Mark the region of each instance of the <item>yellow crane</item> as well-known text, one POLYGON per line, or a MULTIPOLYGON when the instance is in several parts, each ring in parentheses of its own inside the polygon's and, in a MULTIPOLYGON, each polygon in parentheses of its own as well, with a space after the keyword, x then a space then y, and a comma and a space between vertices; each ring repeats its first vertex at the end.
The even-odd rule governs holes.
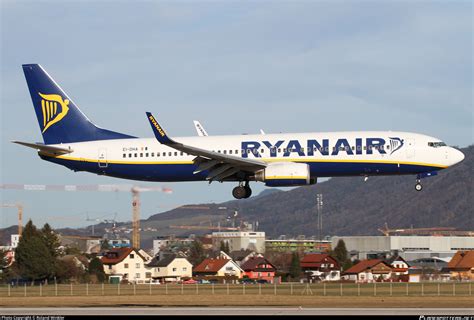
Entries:
POLYGON ((19 203, 15 204, 2 204, 1 207, 11 208, 12 207, 16 207, 18 212, 18 233, 21 238, 23 227, 23 222, 22 224, 23 216, 23 205, 19 203))

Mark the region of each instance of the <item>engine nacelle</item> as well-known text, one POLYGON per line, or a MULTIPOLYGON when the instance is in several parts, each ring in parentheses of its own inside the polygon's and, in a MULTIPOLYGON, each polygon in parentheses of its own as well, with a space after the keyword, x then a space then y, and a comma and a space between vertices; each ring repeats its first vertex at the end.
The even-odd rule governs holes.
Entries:
POLYGON ((265 169, 257 172, 255 176, 256 181, 264 182, 266 186, 275 187, 284 187, 308 185, 316 183, 316 178, 311 178, 309 166, 308 164, 279 162, 269 164, 265 169))

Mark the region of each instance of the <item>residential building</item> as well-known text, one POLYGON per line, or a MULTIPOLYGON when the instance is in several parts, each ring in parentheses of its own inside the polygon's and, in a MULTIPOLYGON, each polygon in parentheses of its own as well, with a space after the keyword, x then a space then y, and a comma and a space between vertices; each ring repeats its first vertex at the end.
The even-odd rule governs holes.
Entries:
POLYGON ((474 281, 474 250, 470 250, 468 251, 458 251, 453 257, 449 263, 447 267, 451 275, 451 279, 456 280, 461 280, 474 281))
POLYGON ((309 280, 316 281, 339 281, 341 277, 341 268, 337 260, 328 254, 307 254, 301 259, 300 264, 302 271, 305 273, 309 280))
POLYGON ((165 254, 154 257, 151 261, 147 266, 151 270, 153 279, 158 280, 162 283, 167 282, 175 282, 179 281, 184 278, 191 278, 192 276, 193 266, 184 256, 175 254, 165 254))
POLYGON ((177 238, 173 236, 169 236, 171 237, 157 237, 157 238, 153 240, 153 254, 154 256, 158 255, 161 251, 165 249, 169 249, 172 246, 188 246, 194 242, 195 240, 192 238, 177 238))
POLYGON ((258 280, 264 280, 270 283, 274 283, 275 276, 276 270, 275 266, 273 264, 263 257, 259 256, 260 257, 252 257, 248 259, 240 266, 244 272, 244 275, 251 279, 258 280))
POLYGON ((253 251, 257 253, 265 253, 265 232, 250 232, 239 231, 235 232, 212 232, 213 250, 220 250, 222 242, 230 244, 229 245, 230 252, 234 251, 245 250, 249 250, 253 251))
POLYGON ((395 255, 384 261, 392 267, 392 273, 395 275, 407 275, 408 273, 408 269, 410 266, 403 258, 398 255, 395 255))
POLYGON ((392 271, 391 266, 384 261, 379 259, 373 259, 369 260, 365 260, 361 261, 344 272, 341 279, 348 280, 358 282, 368 282, 383 281, 387 280, 391 277, 392 271))
POLYGON ((229 255, 233 261, 234 261, 240 266, 248 260, 253 257, 255 257, 260 256, 258 257, 262 257, 264 256, 260 254, 249 250, 242 250, 238 251, 233 251, 229 253, 229 255))
POLYGON ((344 240, 346 247, 352 258, 360 260, 378 258, 385 259, 392 255, 397 254, 407 261, 423 258, 437 257, 442 258, 451 258, 459 250, 474 250, 474 237, 464 236, 347 236, 343 237, 332 237, 332 244, 334 248, 339 240, 344 240))
POLYGON ((122 281, 126 281, 134 283, 144 283, 152 278, 152 273, 146 266, 152 258, 144 251, 131 248, 115 248, 105 253, 105 254, 101 259, 104 266, 104 272, 108 275, 111 282, 114 283, 118 283, 122 281))
POLYGON ((227 255, 223 252, 216 258, 208 258, 203 261, 197 266, 193 270, 193 274, 199 277, 204 278, 227 278, 238 279, 242 278, 244 272, 240 266, 227 255))

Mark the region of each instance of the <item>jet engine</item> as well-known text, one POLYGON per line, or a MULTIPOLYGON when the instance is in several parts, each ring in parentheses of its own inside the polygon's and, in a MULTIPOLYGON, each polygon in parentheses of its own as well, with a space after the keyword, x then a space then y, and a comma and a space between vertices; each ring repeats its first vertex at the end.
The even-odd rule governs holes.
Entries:
POLYGON ((255 175, 255 180, 257 181, 264 182, 266 186, 273 187, 284 187, 308 185, 315 184, 317 179, 311 177, 310 172, 309 165, 300 163, 287 163, 283 162, 279 163, 270 163, 265 169, 258 171, 255 175))

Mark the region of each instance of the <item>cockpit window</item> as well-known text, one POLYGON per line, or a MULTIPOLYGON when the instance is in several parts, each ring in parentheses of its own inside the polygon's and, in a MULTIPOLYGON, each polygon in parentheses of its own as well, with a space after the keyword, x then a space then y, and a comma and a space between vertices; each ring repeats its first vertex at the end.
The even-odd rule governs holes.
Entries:
POLYGON ((436 148, 439 147, 445 146, 447 145, 443 142, 428 142, 428 146, 436 148))

